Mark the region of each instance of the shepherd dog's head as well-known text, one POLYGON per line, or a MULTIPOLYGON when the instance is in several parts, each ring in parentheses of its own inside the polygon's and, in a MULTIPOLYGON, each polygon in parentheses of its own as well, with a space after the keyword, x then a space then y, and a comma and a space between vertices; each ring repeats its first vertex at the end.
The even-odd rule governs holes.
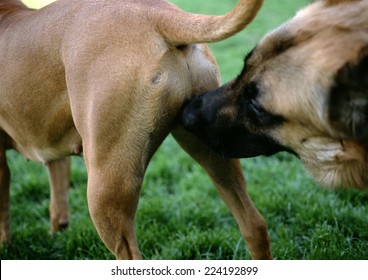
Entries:
POLYGON ((248 157, 260 155, 270 155, 283 150, 292 152, 300 158, 309 172, 324 185, 366 187, 368 182, 368 0, 321 0, 310 5, 298 12, 296 16, 264 37, 259 43, 246 57, 243 70, 238 77, 221 87, 198 97, 187 103, 183 110, 182 120, 185 127, 194 133, 214 149, 230 157, 248 157))

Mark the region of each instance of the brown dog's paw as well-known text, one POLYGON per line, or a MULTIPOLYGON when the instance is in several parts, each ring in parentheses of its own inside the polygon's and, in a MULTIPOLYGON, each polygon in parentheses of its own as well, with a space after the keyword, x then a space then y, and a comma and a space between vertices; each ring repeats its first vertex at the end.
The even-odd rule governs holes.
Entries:
POLYGON ((1 232, 0 230, 0 249, 1 251, 4 247, 9 246, 10 242, 10 233, 11 232, 7 231, 6 232, 2 230, 1 232))
POLYGON ((69 225, 69 221, 67 220, 55 220, 51 222, 51 227, 50 234, 52 234, 58 231, 62 231, 67 229, 69 225))

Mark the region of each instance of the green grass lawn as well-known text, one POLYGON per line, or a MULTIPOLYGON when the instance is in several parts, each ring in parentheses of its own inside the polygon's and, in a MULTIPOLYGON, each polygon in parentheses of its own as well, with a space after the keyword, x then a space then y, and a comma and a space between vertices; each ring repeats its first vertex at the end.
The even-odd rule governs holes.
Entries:
MULTIPOLYGON (((242 160, 249 191, 254 202, 267 221, 272 244, 273 256, 277 259, 368 259, 368 192, 360 192, 353 190, 341 190, 335 191, 323 189, 308 176, 298 160, 290 155, 282 153, 268 158, 263 157, 242 160)), ((136 226, 139 244, 144 257, 148 259, 249 259, 250 257, 235 221, 201 168, 182 151, 171 137, 168 137, 154 157, 149 167, 142 190, 136 222, 136 226)), ((104 247, 95 230, 88 213, 86 197, 86 173, 82 158, 73 158, 72 165, 71 210, 71 221, 68 230, 49 236, 49 220, 48 216, 49 190, 47 176, 43 166, 26 161, 11 150, 8 155, 12 172, 11 189, 11 214, 12 244, 0 252, 0 259, 113 259, 111 253, 104 247)), ((244 56, 264 34, 290 17, 309 0, 267 0, 256 20, 243 32, 225 41, 211 45, 219 62, 224 83, 240 73, 244 56)), ((183 9, 199 13, 221 14, 231 9, 237 0, 174 0, 183 9)))

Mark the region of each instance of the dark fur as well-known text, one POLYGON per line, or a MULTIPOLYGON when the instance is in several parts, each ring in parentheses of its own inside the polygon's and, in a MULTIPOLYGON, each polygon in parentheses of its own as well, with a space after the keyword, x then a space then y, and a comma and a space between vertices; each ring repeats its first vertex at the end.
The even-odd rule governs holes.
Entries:
POLYGON ((359 57, 358 62, 347 62, 338 72, 335 79, 335 83, 331 89, 329 104, 329 120, 332 126, 337 130, 344 132, 348 138, 364 139, 368 137, 368 46, 359 57))

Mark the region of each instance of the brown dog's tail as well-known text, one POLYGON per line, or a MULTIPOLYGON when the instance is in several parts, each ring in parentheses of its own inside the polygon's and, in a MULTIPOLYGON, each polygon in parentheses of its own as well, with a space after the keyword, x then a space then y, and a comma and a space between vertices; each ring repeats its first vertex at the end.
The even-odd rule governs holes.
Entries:
POLYGON ((199 43, 206 43, 218 41, 225 39, 241 30, 254 19, 264 0, 239 0, 239 1, 235 8, 225 15, 219 16, 214 16, 194 14, 175 9, 169 17, 167 13, 163 12, 157 25, 158 30, 167 40, 170 44, 175 46, 199 43))

